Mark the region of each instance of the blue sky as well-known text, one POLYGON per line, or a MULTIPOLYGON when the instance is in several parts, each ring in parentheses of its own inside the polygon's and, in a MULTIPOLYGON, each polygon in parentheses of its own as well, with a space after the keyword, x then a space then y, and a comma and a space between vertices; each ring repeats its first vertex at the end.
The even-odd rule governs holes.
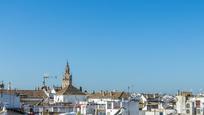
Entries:
POLYGON ((74 84, 90 91, 93 90, 110 89, 126 90, 129 85, 132 91, 153 92, 175 92, 179 89, 196 91, 203 90, 204 72, 204 32, 204 1, 172 0, 154 1, 150 0, 140 1, 134 1, 106 0, 98 1, 92 0, 80 1, 72 0, 74 1, 63 0, 59 1, 55 0, 44 1, 38 0, 25 0, 17 1, 0 1, 0 79, 7 83, 11 80, 13 87, 18 88, 31 89, 42 84, 42 77, 45 72, 52 76, 58 76, 58 79, 52 78, 48 79, 48 84, 55 84, 60 85, 67 59, 70 64, 73 76, 74 84))

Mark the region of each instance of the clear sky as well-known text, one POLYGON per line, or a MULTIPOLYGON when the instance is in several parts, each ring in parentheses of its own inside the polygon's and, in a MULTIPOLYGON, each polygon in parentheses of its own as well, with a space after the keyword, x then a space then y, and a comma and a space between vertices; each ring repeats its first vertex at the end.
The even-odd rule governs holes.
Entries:
POLYGON ((17 88, 32 89, 37 86, 42 84, 42 77, 45 72, 52 76, 59 76, 56 78, 52 78, 48 79, 49 84, 55 84, 60 85, 67 59, 70 64, 74 83, 77 87, 81 86, 89 91, 93 90, 110 89, 126 90, 129 85, 131 90, 138 91, 151 92, 155 91, 162 92, 175 92, 179 89, 183 89, 196 91, 204 89, 204 2, 192 0, 148 0, 133 1, 109 0, 83 0, 79 1, 75 0, 32 0, 16 0, 12 1, 4 0, 0 0, 0 79, 7 83, 11 81, 13 87, 17 88))

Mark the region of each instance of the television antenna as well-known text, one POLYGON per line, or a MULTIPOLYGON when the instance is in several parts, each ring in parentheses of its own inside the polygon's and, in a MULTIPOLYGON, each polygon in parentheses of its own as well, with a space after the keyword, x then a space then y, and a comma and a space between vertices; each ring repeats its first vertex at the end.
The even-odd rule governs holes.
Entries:
POLYGON ((48 73, 44 73, 43 76, 43 84, 44 88, 46 85, 46 81, 51 78, 57 79, 57 76, 50 76, 48 73))

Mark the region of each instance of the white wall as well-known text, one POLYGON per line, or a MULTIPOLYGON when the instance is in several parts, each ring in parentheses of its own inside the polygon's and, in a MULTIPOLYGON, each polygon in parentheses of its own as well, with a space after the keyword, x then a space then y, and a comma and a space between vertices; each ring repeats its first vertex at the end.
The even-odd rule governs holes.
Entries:
POLYGON ((177 99, 176 106, 177 113, 181 114, 185 114, 186 112, 186 107, 185 109, 186 103, 186 97, 182 96, 176 96, 177 99))
POLYGON ((63 96, 61 95, 54 95, 54 103, 63 102, 63 96))
MULTIPOLYGON (((198 112, 199 109, 200 113, 201 114, 196 113, 196 115, 204 115, 204 97, 202 96, 197 96, 199 97, 194 97, 190 98, 188 102, 194 102, 194 105, 192 105, 192 108, 196 109, 195 110, 195 112, 198 112), (196 107, 196 101, 200 101, 200 107, 196 107)), ((194 112, 193 110, 192 112, 194 112)))
MULTIPOLYGON (((108 98, 104 99, 93 98, 89 98, 88 101, 89 102, 94 102, 100 104, 104 104, 108 101, 113 101, 113 100, 113 99, 108 98)), ((118 101, 120 100, 115 100, 114 101, 118 101)))
MULTIPOLYGON (((113 115, 120 110, 121 110, 124 115, 128 114, 128 110, 130 114, 131 115, 139 115, 139 102, 135 101, 128 102, 130 101, 126 100, 122 100, 124 101, 120 100, 116 99, 117 100, 106 98, 108 99, 95 99, 91 98, 93 99, 88 99, 88 102, 93 104, 94 106, 94 104, 98 106, 96 106, 95 105, 95 109, 99 109, 98 108, 99 105, 105 105, 105 108, 104 109, 106 113, 106 115, 113 115), (114 104, 117 103, 116 105, 120 105, 116 108, 114 108, 114 104), (122 107, 124 108, 126 109, 122 109, 122 107)), ((83 109, 86 108, 87 110, 90 109, 91 106, 84 106, 83 104, 83 109)), ((85 113, 84 111, 86 110, 83 110, 83 113, 85 113)))
POLYGON ((69 103, 76 104, 80 102, 81 101, 85 101, 86 100, 86 96, 84 95, 55 95, 54 97, 54 101, 55 103, 60 102, 69 103))
POLYGON ((160 114, 166 115, 162 112, 154 111, 141 111, 140 110, 139 115, 162 115, 160 114))
POLYGON ((188 105, 186 108, 186 115, 192 115, 194 111, 194 106, 192 101, 188 100, 186 103, 186 105, 188 105), (188 111, 188 112, 187 113, 187 111, 188 111))
POLYGON ((80 102, 81 108, 81 114, 84 115, 95 115, 95 111, 98 107, 98 105, 94 103, 89 103, 86 101, 82 102, 80 102))
POLYGON ((64 103, 65 102, 70 102, 74 104, 79 103, 81 101, 85 101, 86 100, 86 96, 82 95, 71 95, 67 96, 63 96, 64 103))
POLYGON ((139 102, 136 102, 133 101, 129 102, 129 108, 128 106, 129 110, 130 115, 139 115, 139 102))
POLYGON ((16 95, 4 94, 0 94, 0 104, 4 104, 3 105, 7 107, 5 108, 20 108, 20 97, 16 95))

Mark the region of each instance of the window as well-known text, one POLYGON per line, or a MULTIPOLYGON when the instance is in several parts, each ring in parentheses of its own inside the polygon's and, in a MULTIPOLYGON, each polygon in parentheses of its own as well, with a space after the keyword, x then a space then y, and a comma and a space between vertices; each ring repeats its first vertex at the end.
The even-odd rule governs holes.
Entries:
POLYGON ((186 111, 187 114, 190 114, 190 110, 188 108, 186 111))
POLYGON ((112 104, 109 100, 107 103, 107 109, 112 109, 112 104))
POLYGON ((97 106, 100 108, 98 109, 105 109, 105 105, 101 104, 97 106))
POLYGON ((120 107, 120 102, 116 102, 112 103, 114 104, 114 109, 119 109, 120 107))
POLYGON ((196 100, 196 108, 200 108, 200 100, 196 100))
POLYGON ((186 105, 186 108, 190 108, 190 104, 188 102, 186 105))

